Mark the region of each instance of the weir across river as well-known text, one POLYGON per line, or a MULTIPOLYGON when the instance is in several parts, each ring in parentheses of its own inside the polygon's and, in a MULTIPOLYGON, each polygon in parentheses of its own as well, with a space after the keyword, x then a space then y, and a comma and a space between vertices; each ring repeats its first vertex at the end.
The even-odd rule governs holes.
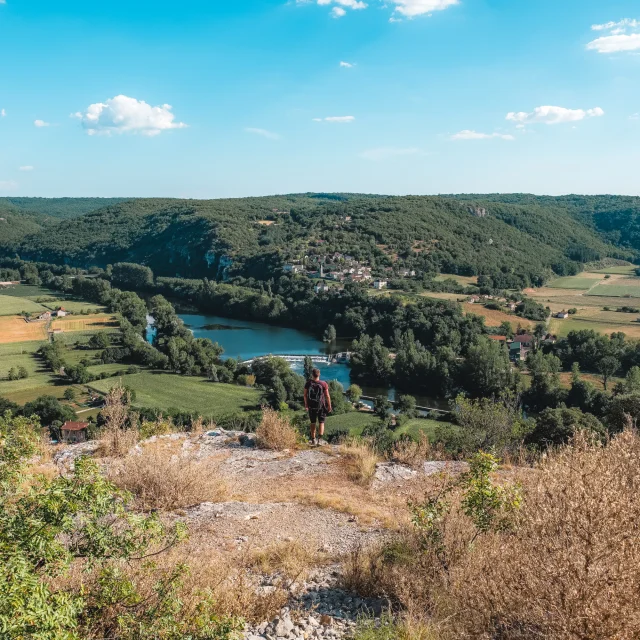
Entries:
POLYGON ((310 358, 314 363, 331 364, 344 364, 350 361, 351 352, 341 352, 334 354, 325 356, 316 354, 271 354, 250 359, 242 362, 242 364, 251 364, 256 360, 263 360, 270 357, 276 357, 292 363, 304 362, 305 358, 310 358))

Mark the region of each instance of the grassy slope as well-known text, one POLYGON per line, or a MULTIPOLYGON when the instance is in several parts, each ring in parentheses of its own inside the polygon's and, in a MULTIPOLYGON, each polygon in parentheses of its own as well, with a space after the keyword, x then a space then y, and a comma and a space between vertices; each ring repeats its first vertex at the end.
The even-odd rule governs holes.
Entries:
POLYGON ((28 299, 4 294, 0 293, 0 315, 5 316, 21 314, 24 311, 30 313, 36 313, 45 310, 43 305, 39 304, 28 299))
POLYGON ((206 378, 180 376, 168 373, 142 372, 142 373, 93 382, 90 386, 102 392, 106 392, 121 380, 123 384, 135 390, 137 396, 135 405, 142 407, 156 407, 162 409, 176 408, 218 418, 241 411, 257 409, 261 395, 259 391, 243 387, 209 382, 206 378))

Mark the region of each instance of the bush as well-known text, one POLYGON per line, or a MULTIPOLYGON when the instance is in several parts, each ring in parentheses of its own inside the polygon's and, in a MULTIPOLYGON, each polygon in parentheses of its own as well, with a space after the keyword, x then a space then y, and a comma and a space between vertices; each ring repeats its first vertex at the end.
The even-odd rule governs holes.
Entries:
POLYGON ((137 507, 145 511, 154 509, 171 510, 187 507, 204 502, 218 502, 224 499, 227 493, 226 485, 220 475, 213 470, 210 461, 197 461, 191 458, 172 454, 171 450, 156 448, 151 450, 147 447, 141 455, 130 455, 119 464, 110 468, 109 478, 121 489, 128 491, 134 496, 137 507))
POLYGON ((265 408, 262 413, 261 423, 256 430, 257 443, 260 448, 280 451, 295 448, 297 441, 297 433, 291 424, 288 417, 270 408, 265 408))

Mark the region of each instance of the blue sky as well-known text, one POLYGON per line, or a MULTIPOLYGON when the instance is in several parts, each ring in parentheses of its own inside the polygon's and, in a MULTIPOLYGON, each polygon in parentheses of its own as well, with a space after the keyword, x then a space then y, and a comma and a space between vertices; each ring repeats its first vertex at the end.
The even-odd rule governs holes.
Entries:
POLYGON ((0 0, 0 195, 51 196, 165 196, 207 198, 312 191, 432 194, 459 192, 618 193, 640 195, 640 12, 637 0, 458 0, 183 0, 117 0, 89 3, 84 0, 0 0))

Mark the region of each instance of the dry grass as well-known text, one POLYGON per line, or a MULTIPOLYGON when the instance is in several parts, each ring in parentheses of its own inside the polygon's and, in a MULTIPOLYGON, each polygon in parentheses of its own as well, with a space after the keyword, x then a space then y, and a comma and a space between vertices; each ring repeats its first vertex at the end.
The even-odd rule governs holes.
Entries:
POLYGON ((96 331, 118 327, 118 322, 116 316, 110 315, 101 314, 97 315, 88 315, 84 316, 76 315, 72 315, 54 319, 51 324, 51 330, 61 330, 64 332, 91 331, 96 331))
POLYGON ((358 484, 367 485, 372 481, 376 470, 376 466, 380 459, 370 443, 363 440, 351 439, 342 444, 339 449, 346 472, 349 478, 358 484))
POLYGON ((128 393, 121 384, 113 387, 106 396, 105 403, 102 413, 105 423, 100 435, 97 454, 103 457, 116 457, 125 455, 137 444, 139 436, 137 425, 132 425, 128 428, 129 415, 128 406, 128 393))
POLYGON ((297 443, 297 433, 287 417, 269 408, 264 408, 263 413, 262 420, 256 431, 257 444, 261 448, 279 451, 294 449, 297 443))
POLYGON ((296 540, 278 542, 254 552, 249 563, 252 568, 264 574, 270 575, 277 574, 282 576, 290 582, 296 581, 307 576, 309 570, 322 562, 322 558, 307 546, 296 540))
POLYGON ((378 548, 356 551, 345 565, 344 586, 367 595, 385 595, 402 608, 405 618, 438 629, 442 637, 455 639, 550 640, 633 640, 640 637, 640 610, 637 595, 640 591, 640 539, 637 533, 640 519, 640 438, 636 432, 626 431, 605 446, 588 442, 580 433, 572 444, 549 455, 536 469, 518 473, 524 487, 524 502, 512 529, 479 534, 459 507, 459 494, 448 495, 452 507, 442 522, 442 539, 422 538, 410 527, 392 542, 378 548))
POLYGON ((466 615, 456 618, 455 629, 469 637, 487 637, 576 639, 634 639, 640 637, 640 608, 637 603, 640 590, 640 540, 637 529, 640 518, 640 439, 636 433, 629 431, 618 436, 606 447, 590 444, 580 435, 572 446, 559 451, 543 464, 527 492, 525 505, 517 528, 510 536, 498 535, 487 537, 455 572, 451 594, 457 603, 465 603, 466 615))
POLYGON ((29 323, 19 316, 6 316, 0 318, 0 344, 4 344, 31 341, 42 341, 47 339, 46 322, 33 322, 29 323))
POLYGON ((444 453, 441 447, 434 451, 429 441, 428 437, 424 432, 420 432, 417 441, 409 438, 403 438, 394 444, 391 456, 392 460, 401 464, 416 468, 420 467, 424 461, 429 460, 443 459, 444 453))
POLYGON ((154 509, 170 511, 184 508, 204 502, 219 502, 227 496, 226 483, 210 460, 198 461, 191 458, 173 454, 170 450, 156 447, 144 449, 142 454, 129 456, 119 463, 110 467, 109 478, 120 488, 131 492, 135 498, 137 508, 147 511, 154 509))

